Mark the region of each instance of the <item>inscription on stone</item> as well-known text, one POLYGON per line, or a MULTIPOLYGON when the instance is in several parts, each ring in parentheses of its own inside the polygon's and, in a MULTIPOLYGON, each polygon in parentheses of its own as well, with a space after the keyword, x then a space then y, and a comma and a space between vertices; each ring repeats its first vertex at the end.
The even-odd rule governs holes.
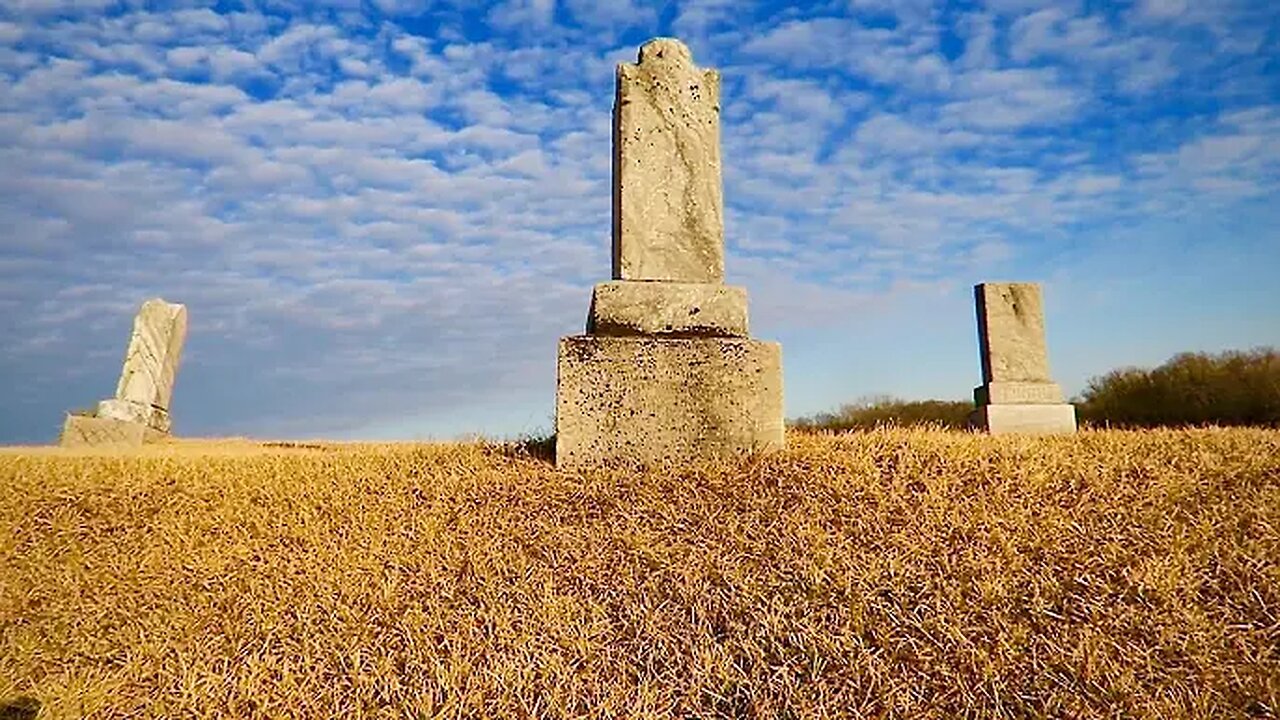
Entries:
POLYGON ((1024 382, 994 382, 975 388, 975 401, 977 405, 994 404, 1054 404, 1063 402, 1063 397, 1059 384, 1047 382, 1028 383, 1024 382))

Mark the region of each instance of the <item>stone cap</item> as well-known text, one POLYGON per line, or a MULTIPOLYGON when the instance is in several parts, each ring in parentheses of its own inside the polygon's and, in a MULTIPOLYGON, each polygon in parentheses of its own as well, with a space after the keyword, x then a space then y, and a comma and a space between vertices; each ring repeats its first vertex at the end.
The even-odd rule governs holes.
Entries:
POLYGON ((1048 382, 993 382, 974 388, 974 403, 979 406, 991 404, 1059 404, 1065 400, 1059 384, 1048 382))
POLYGON ((669 63, 691 67, 693 66, 692 54, 688 46, 678 39, 673 37, 660 36, 652 38, 641 45, 637 55, 638 63, 669 63))
POLYGON ((691 283, 614 281, 597 284, 594 289, 586 327, 587 333, 593 335, 642 335, 672 337, 748 337, 747 293, 744 288, 713 283, 691 283))

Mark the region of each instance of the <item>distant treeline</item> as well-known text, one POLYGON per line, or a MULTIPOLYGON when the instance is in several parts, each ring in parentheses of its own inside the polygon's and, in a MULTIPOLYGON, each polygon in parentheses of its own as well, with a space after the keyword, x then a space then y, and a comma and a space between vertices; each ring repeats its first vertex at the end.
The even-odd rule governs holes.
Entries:
POLYGON ((963 429, 966 425, 967 417, 974 408, 973 402, 932 400, 920 401, 907 401, 887 396, 873 396, 843 405, 836 411, 797 419, 789 422, 788 426, 796 429, 817 431, 821 430, 834 431, 857 429, 870 429, 883 425, 939 425, 946 428, 963 429))
MULTIPOLYGON (((1280 427, 1280 352, 1268 347, 1245 351, 1230 351, 1217 354, 1181 353, 1155 369, 1121 368, 1091 379, 1081 396, 1073 399, 1080 424, 1097 427, 1144 427, 1202 425, 1280 427)), ((936 425, 948 428, 964 428, 973 404, 969 401, 907 401, 887 396, 874 396, 841 406, 838 410, 793 420, 788 425, 801 430, 829 430, 869 429, 882 425, 936 425)))
POLYGON ((1238 426, 1253 425, 1280 426, 1280 352, 1268 347, 1245 351, 1231 351, 1218 354, 1194 353, 1179 354, 1155 369, 1122 368, 1092 379, 1076 403, 1079 420, 1095 426, 1146 427, 1213 424, 1238 426))

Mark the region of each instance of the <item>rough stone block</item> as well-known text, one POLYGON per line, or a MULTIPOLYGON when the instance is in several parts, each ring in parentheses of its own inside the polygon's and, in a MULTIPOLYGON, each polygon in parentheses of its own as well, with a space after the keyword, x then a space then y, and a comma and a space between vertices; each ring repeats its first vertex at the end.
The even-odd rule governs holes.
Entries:
POLYGON ((588 334, 603 335, 647 335, 673 337, 746 337, 748 332, 747 295, 744 288, 708 283, 681 283, 616 281, 597 284, 594 289, 586 329, 588 334))
POLYGON ((156 431, 141 423, 125 421, 118 419, 68 414, 65 420, 59 443, 62 447, 107 447, 136 448, 147 442, 153 442, 164 438, 163 434, 156 431))
POLYGON ((561 339, 559 347, 556 422, 556 464, 569 467, 618 461, 657 463, 664 461, 697 462, 784 448, 783 397, 780 344, 742 339, 667 339, 631 337, 572 336, 561 339))
POLYGON ((1059 404, 1063 402, 1063 394, 1058 384, 1049 382, 993 382, 974 389, 975 405, 1000 404, 1059 404))
POLYGON ((185 306, 166 302, 160 298, 145 301, 136 317, 115 398, 148 407, 152 406, 168 410, 170 406, 173 388, 187 331, 187 312, 185 306))
POLYGON ((977 423, 991 435, 1006 434, 1026 434, 1030 435, 1069 434, 1077 431, 1075 407, 1069 404, 996 404, 982 406, 977 409, 977 423))
POLYGON ((126 400, 114 399, 99 401, 96 417, 116 419, 131 422, 141 423, 161 433, 167 433, 171 430, 169 413, 164 409, 126 400))
POLYGON ((724 269, 722 180, 721 176, 719 100, 720 78, 716 70, 696 68, 689 49, 676 39, 658 38, 645 43, 639 50, 638 63, 618 65, 614 117, 613 279, 622 280, 661 280, 691 282, 723 282, 724 269))
POLYGON ((996 382, 1051 382, 1045 340, 1043 311, 1040 288, 1036 283, 983 283, 974 287, 978 321, 980 352, 984 385, 996 382))

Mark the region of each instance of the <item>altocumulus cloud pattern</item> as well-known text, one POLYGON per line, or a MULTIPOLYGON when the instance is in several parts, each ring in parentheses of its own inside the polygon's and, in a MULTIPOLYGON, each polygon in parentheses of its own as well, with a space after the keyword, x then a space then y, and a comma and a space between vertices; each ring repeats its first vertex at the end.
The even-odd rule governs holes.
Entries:
MULTIPOLYGON (((832 332, 843 319, 902 293, 949 293, 991 267, 1040 275, 1113 229, 1145 218, 1229 215, 1276 196, 1280 167, 1276 8, 1270 0, 1079 2, 866 0, 805 6, 702 0, 648 4, 581 0, 502 2, 168 3, 16 0, 0 7, 0 381, 9 391, 0 442, 51 441, 64 411, 110 392, 138 302, 157 295, 191 308, 190 338, 173 404, 179 434, 351 435, 519 431, 550 427, 556 337, 580 330, 590 286, 608 275, 610 127, 614 67, 652 35, 677 35, 691 46, 700 64, 722 70, 728 280, 751 289, 753 326, 760 335, 832 332)), ((958 394, 974 384, 968 346, 956 352, 958 394)), ((803 395, 804 354, 798 351, 787 381, 803 395)))

